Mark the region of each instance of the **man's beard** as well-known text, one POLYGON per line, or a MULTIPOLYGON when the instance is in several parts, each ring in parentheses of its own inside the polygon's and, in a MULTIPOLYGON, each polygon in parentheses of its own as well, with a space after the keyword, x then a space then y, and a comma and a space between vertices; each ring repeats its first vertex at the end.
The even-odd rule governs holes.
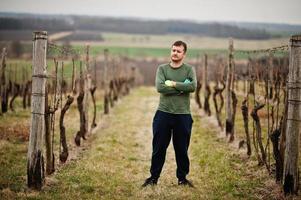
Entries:
POLYGON ((184 59, 181 59, 177 57, 175 59, 172 55, 171 60, 171 61, 175 63, 179 63, 184 59))

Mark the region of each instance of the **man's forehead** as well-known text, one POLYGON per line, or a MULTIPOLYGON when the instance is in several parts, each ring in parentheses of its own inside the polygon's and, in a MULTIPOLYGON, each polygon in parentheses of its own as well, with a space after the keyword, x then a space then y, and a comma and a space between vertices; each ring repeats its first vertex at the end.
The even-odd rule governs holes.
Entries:
POLYGON ((184 50, 184 46, 183 45, 177 46, 173 45, 172 48, 173 49, 180 49, 184 50))

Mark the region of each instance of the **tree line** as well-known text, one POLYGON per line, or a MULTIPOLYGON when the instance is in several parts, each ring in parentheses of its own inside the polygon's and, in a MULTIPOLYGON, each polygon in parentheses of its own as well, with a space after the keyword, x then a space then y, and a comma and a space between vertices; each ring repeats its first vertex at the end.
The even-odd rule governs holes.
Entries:
POLYGON ((43 15, 28 15, 30 16, 22 17, 4 16, 0 17, 0 23, 1 25, 0 30, 41 30, 46 29, 50 31, 82 30, 91 30, 107 32, 132 33, 141 34, 195 34, 203 36, 222 37, 231 37, 239 39, 268 39, 273 37, 272 35, 263 29, 259 30, 252 30, 245 28, 241 28, 237 26, 218 23, 200 23, 176 20, 163 21, 149 20, 144 20, 124 18, 95 17, 81 16, 69 16, 67 15, 63 16, 43 17, 43 15))

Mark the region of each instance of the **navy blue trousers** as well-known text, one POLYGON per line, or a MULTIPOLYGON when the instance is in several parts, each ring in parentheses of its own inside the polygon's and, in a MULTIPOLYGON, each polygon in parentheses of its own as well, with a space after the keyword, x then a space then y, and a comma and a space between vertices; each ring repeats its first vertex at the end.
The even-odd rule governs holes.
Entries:
POLYGON ((153 121, 153 129, 152 154, 151 167, 150 172, 152 177, 159 178, 161 172, 164 164, 166 155, 166 151, 172 138, 175 154, 176 159, 177 167, 176 175, 178 179, 184 179, 189 172, 189 164, 188 149, 190 141, 192 125, 193 121, 190 114, 172 114, 157 110, 155 114, 153 121))

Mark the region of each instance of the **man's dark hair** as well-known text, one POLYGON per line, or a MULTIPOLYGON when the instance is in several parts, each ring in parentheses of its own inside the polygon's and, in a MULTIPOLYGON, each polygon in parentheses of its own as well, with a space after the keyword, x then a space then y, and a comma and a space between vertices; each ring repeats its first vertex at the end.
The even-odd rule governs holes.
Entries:
POLYGON ((183 46, 184 48, 184 53, 186 53, 187 49, 187 44, 184 42, 179 40, 179 41, 174 42, 172 46, 183 46))

